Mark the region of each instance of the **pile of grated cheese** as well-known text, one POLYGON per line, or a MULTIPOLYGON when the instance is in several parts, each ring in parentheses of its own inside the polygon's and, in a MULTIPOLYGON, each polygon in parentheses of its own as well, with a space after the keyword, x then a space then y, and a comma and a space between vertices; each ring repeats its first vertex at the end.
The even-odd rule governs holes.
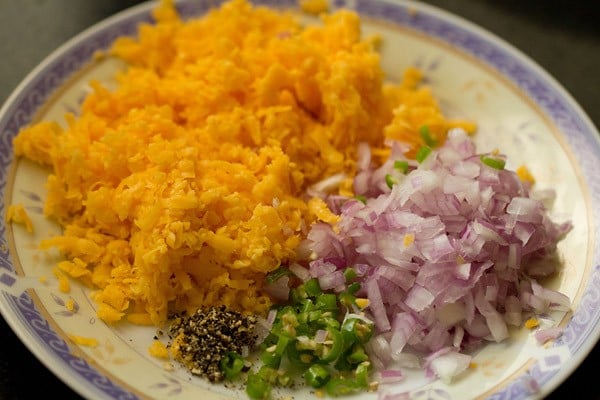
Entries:
POLYGON ((174 312, 193 312, 201 306, 224 305, 233 309, 260 314, 267 311, 272 301, 264 290, 265 274, 296 260, 296 250, 312 222, 334 218, 321 200, 305 197, 307 186, 342 171, 348 178, 339 190, 350 191, 358 142, 368 142, 383 159, 386 155, 383 144, 386 137, 403 139, 413 152, 421 143, 418 132, 421 125, 428 125, 432 134, 442 141, 448 128, 460 126, 472 132, 475 128, 467 122, 446 120, 429 89, 420 85, 421 73, 410 67, 399 84, 386 85, 377 50, 378 38, 362 38, 359 15, 345 9, 322 15, 320 25, 302 26, 294 14, 256 6, 244 0, 232 0, 196 19, 182 20, 171 1, 163 1, 153 12, 155 23, 140 25, 137 38, 120 37, 109 51, 129 66, 117 75, 118 86, 113 90, 95 81, 77 116, 69 115, 66 129, 51 121, 41 121, 21 131, 14 141, 15 154, 52 167, 47 183, 46 216, 60 222, 64 233, 41 242, 42 249, 58 248, 66 258, 57 267, 95 290, 98 316, 110 324, 125 319, 135 324, 160 325, 174 312))

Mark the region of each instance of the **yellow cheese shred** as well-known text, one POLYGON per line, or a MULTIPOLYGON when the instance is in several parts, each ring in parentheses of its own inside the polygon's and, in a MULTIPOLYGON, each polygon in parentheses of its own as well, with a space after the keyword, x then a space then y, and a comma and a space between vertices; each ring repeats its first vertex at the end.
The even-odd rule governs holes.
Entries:
POLYGON ((88 337, 80 336, 81 335, 68 334, 69 339, 73 341, 74 343, 82 346, 91 347, 97 347, 99 343, 97 339, 88 337))
MULTIPOLYGON (((170 0, 163 0, 153 12, 155 22, 140 24, 137 36, 118 38, 107 55, 125 61, 127 68, 117 72, 115 89, 94 80, 77 116, 66 115, 67 125, 45 120, 23 129, 14 140, 15 154, 51 167, 43 213, 60 224, 63 233, 40 242, 41 249, 59 248, 65 259, 58 267, 61 272, 93 288, 98 316, 109 324, 124 320, 143 325, 164 323, 172 312, 192 312, 202 306, 223 305, 246 312, 265 313, 273 302, 264 290, 265 274, 296 260, 296 249, 315 220, 333 222, 336 218, 321 201, 306 198, 307 187, 337 173, 348 177, 339 190, 350 194, 358 143, 367 142, 381 160, 389 154, 384 142, 387 137, 405 141, 411 153, 423 142, 417 132, 425 123, 436 138, 442 140, 448 127, 463 126, 472 132, 475 126, 465 121, 445 120, 430 89, 420 86, 421 72, 411 67, 401 83, 387 84, 376 47, 379 38, 363 38, 359 15, 346 9, 320 14, 321 24, 302 26, 293 13, 254 6, 246 0, 231 0, 197 18, 182 20, 170 0)), ((321 1, 303 2, 311 11, 320 11, 321 1)), ((68 291, 68 282, 61 278, 62 290, 68 291)))
POLYGON ((165 344, 158 340, 154 340, 151 344, 148 349, 149 354, 153 356, 154 357, 162 359, 169 359, 170 357, 169 351, 165 344))
POLYGON ((32 222, 23 205, 21 204, 13 204, 8 207, 5 215, 5 219, 6 223, 16 223, 24 225, 28 233, 34 233, 34 227, 32 222))

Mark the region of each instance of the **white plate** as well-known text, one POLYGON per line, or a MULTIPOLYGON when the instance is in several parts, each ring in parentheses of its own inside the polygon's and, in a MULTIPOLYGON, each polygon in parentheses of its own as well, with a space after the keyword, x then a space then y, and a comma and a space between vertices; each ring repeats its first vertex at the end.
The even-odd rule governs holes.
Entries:
MULTIPOLYGON (((474 357, 478 366, 454 384, 429 383, 418 375, 392 388, 394 393, 404 393, 411 399, 465 399, 470 398, 523 399, 544 397, 565 380, 594 347, 600 335, 600 249, 597 235, 600 224, 600 177, 596 169, 600 162, 599 134, 582 110, 557 82, 525 56, 506 43, 468 22, 432 7, 407 1, 363 0, 336 1, 334 6, 353 8, 362 15, 365 32, 379 32, 383 37, 382 60, 385 71, 394 81, 409 64, 421 67, 447 113, 467 117, 477 122, 480 129, 476 137, 481 151, 497 148, 508 154, 511 168, 526 163, 536 178, 538 187, 553 187, 558 194, 552 216, 560 220, 571 219, 576 227, 558 247, 565 264, 561 273, 551 284, 573 300, 573 313, 555 316, 565 328, 563 336, 548 348, 537 346, 529 332, 522 331, 503 344, 488 345, 474 357), (531 381, 539 384, 539 391, 532 394, 531 381)), ((24 203, 36 226, 36 233, 32 236, 19 226, 0 225, 2 233, 0 253, 0 312, 29 349, 50 369, 77 392, 88 398, 140 398, 216 399, 238 397, 241 392, 193 378, 184 370, 166 371, 161 362, 148 355, 147 348, 154 336, 154 328, 126 327, 110 328, 96 318, 87 290, 76 285, 69 295, 61 294, 52 283, 41 285, 39 276, 51 276, 52 259, 36 250, 37 242, 60 229, 42 217, 46 171, 24 160, 13 161, 11 140, 22 126, 43 119, 62 120, 63 113, 77 108, 90 77, 108 81, 119 64, 111 60, 93 60, 94 51, 108 47, 117 36, 135 34, 138 22, 151 20, 150 11, 155 4, 149 3, 131 9, 94 26, 61 47, 30 74, 9 99, 0 112, 0 185, 5 194, 0 203, 2 216, 10 203, 24 203), (96 338, 100 344, 95 348, 79 347, 67 338, 72 333, 96 338), (71 297, 77 307, 69 312, 64 305, 71 297)), ((213 1, 180 1, 180 12, 188 17, 204 13, 213 1)), ((279 7, 294 7, 297 0, 256 2, 279 7)), ((307 392, 298 392, 294 398, 315 397, 307 392)), ((377 394, 369 393, 353 398, 374 399, 377 394)))

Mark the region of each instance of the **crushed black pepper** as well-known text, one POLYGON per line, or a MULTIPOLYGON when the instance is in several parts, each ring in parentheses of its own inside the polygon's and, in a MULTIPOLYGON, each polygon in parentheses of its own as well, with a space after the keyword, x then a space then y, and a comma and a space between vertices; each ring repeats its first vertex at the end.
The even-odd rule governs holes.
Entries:
POLYGON ((219 382, 225 378, 220 369, 221 359, 229 352, 243 353, 244 348, 250 349, 254 344, 256 340, 254 329, 256 322, 256 317, 248 316, 222 306, 200 309, 191 315, 179 316, 174 318, 169 328, 169 336, 172 340, 171 349, 175 359, 183 365, 194 375, 205 378, 212 382, 219 382))

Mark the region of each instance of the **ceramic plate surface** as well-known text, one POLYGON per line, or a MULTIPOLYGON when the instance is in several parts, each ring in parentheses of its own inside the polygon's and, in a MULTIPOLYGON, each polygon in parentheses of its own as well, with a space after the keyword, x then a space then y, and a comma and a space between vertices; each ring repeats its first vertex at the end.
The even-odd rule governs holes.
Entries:
MULTIPOLYGON (((596 173, 600 160, 599 134, 587 116, 562 87, 532 61, 506 43, 474 25, 438 9, 406 1, 360 0, 352 1, 333 1, 333 8, 345 7, 357 10, 363 18, 363 31, 382 35, 382 64, 390 80, 397 81, 406 67, 414 64, 422 69, 447 115, 472 119, 480 126, 476 138, 479 152, 498 148, 509 157, 508 169, 525 163, 536 178, 538 188, 554 188, 557 196, 551 215, 557 221, 571 220, 575 227, 558 246, 563 266, 559 275, 549 285, 571 297, 573 312, 551 315, 555 323, 565 327, 564 334, 549 347, 538 346, 530 331, 517 331, 504 343, 487 345, 473 358, 478 366, 450 385, 426 380, 420 373, 411 374, 403 383, 381 388, 380 393, 401 394, 410 399, 527 399, 544 397, 568 377, 594 347, 600 334, 600 261, 598 231, 600 224, 600 174, 596 173)), ((0 184, 5 195, 0 201, 2 216, 10 204, 23 202, 36 228, 33 236, 20 226, 0 225, 0 312, 32 353, 67 384, 86 398, 220 399, 246 397, 239 389, 210 384, 178 368, 170 372, 146 351, 156 331, 152 328, 125 326, 111 329, 95 317, 95 305, 89 298, 88 290, 75 284, 69 294, 59 292, 55 281, 40 282, 39 277, 52 277, 50 270, 58 256, 37 250, 39 240, 59 231, 59 227, 43 218, 44 186, 48 171, 25 160, 13 160, 11 140, 26 124, 42 120, 63 121, 64 113, 77 111, 91 77, 109 83, 120 64, 114 60, 93 58, 95 51, 107 48, 119 35, 134 35, 140 21, 151 22, 150 12, 154 2, 130 9, 96 25, 62 46, 35 69, 10 97, 0 112, 0 184), (71 333, 98 339, 98 347, 78 346, 68 338, 71 333)), ((214 1, 178 2, 182 16, 201 16, 214 1)), ((295 7, 296 0, 256 2, 274 7, 295 7)), ((294 393, 294 399, 316 398, 306 390, 294 393)), ((354 399, 377 399, 377 393, 367 393, 354 399)), ((303 16, 309 24, 316 20, 303 16)))

